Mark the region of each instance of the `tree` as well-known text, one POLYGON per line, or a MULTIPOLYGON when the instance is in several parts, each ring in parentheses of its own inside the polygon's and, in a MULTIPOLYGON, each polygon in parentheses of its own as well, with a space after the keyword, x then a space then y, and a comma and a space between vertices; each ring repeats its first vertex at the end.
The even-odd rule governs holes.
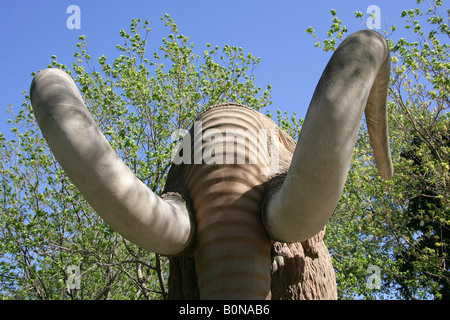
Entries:
MULTIPOLYGON (((450 65, 448 40, 450 36, 448 23, 441 15, 442 1, 434 1, 426 5, 417 0, 418 8, 402 11, 401 16, 405 18, 404 32, 411 41, 403 37, 395 40, 397 27, 393 26, 384 32, 391 50, 392 68, 389 98, 391 147, 394 163, 394 179, 389 182, 383 182, 376 177, 370 151, 366 130, 361 130, 344 194, 328 229, 326 241, 331 252, 338 279, 339 297, 344 299, 359 298, 448 299, 450 278, 449 265, 449 243, 450 207, 448 202, 450 189, 449 170, 449 69, 450 65), (382 285, 377 291, 367 284, 373 275, 367 274, 369 265, 380 266, 382 285)), ((316 42, 316 47, 320 47, 325 51, 333 50, 348 30, 338 18, 336 11, 332 10, 332 24, 325 40, 316 42)), ((305 31, 316 37, 311 26, 305 31)), ((363 13, 355 12, 356 18, 364 18, 363 13)))
MULTIPOLYGON (((85 201, 53 157, 36 124, 26 90, 23 104, 16 115, 11 109, 11 125, 15 138, 8 140, 0 134, 0 152, 3 160, 0 169, 1 198, 0 203, 0 297, 8 299, 166 299, 168 292, 167 285, 168 263, 166 258, 142 250, 125 240, 104 223, 85 201)), ((147 53, 147 37, 151 30, 148 21, 132 20, 129 32, 119 31, 124 44, 116 46, 120 54, 111 64, 104 55, 95 62, 90 55, 85 36, 81 36, 71 71, 54 56, 49 67, 60 68, 75 78, 87 106, 110 143, 124 161, 148 187, 158 194, 162 191, 172 155, 179 139, 201 110, 222 102, 235 101, 259 110, 270 104, 270 85, 264 91, 255 85, 254 70, 260 61, 240 48, 226 45, 221 49, 208 43, 202 55, 194 53, 194 46, 187 37, 179 33, 177 24, 166 14, 162 19, 169 31, 167 38, 163 39, 158 51, 151 56, 147 53)))
POLYGON ((401 67, 396 64, 394 70, 397 84, 391 88, 391 96, 398 110, 398 117, 395 121, 401 129, 409 133, 407 146, 401 155, 409 174, 409 180, 405 186, 408 190, 414 190, 409 197, 407 212, 411 216, 406 225, 415 235, 409 246, 400 253, 400 274, 397 279, 404 297, 413 299, 419 297, 424 288, 436 299, 450 299, 449 243, 450 239, 450 205, 448 201, 450 188, 449 169, 450 152, 449 119, 448 110, 450 106, 449 96, 450 90, 449 72, 450 62, 449 44, 450 32, 448 25, 438 10, 443 1, 436 1, 425 13, 418 9, 404 10, 401 16, 407 18, 406 29, 412 29, 418 41, 408 42, 401 39, 393 48, 403 63, 401 67), (426 17, 432 29, 427 31, 420 25, 419 21, 426 17), (410 289, 408 276, 418 279, 418 288, 410 289))
MULTIPOLYGON (((341 200, 327 228, 325 240, 332 256, 338 282, 339 299, 365 298, 448 299, 449 295, 449 166, 450 140, 449 134, 449 28, 441 13, 443 1, 435 0, 430 5, 418 0, 418 7, 398 13, 405 17, 404 37, 397 37, 398 29, 394 26, 384 31, 392 53, 392 76, 389 97, 390 142, 394 165, 394 178, 387 182, 380 180, 376 171, 366 127, 361 128, 347 182, 341 200), (373 287, 375 276, 381 279, 379 290, 373 287), (371 265, 379 268, 380 274, 371 274, 371 265)), ((3 160, 0 169, 0 294, 3 298, 52 299, 165 299, 168 293, 167 284, 168 267, 166 258, 146 252, 127 242, 104 223, 81 196, 52 156, 36 125, 26 90, 22 106, 10 121, 15 138, 9 140, 0 133, 0 152, 3 160), (80 289, 67 288, 76 278, 70 267, 81 272, 80 289)), ((228 46, 221 48, 207 44, 202 54, 196 54, 188 37, 180 34, 173 20, 167 15, 162 19, 169 31, 156 53, 147 54, 149 27, 148 21, 132 20, 129 32, 120 30, 123 44, 117 46, 120 55, 110 63, 104 55, 95 61, 89 54, 86 39, 82 35, 71 70, 53 58, 49 66, 65 70, 75 77, 87 106, 109 141, 129 167, 156 193, 162 192, 171 157, 179 139, 199 112, 217 103, 233 101, 261 110, 270 105, 270 85, 264 90, 257 86, 253 72, 260 60, 236 47, 228 46)), ((316 42, 316 46, 331 52, 349 31, 332 9, 332 23, 326 39, 316 42)), ((303 120, 278 111, 276 115, 278 124, 296 139, 303 120)), ((355 12, 357 18, 365 18, 361 12, 355 12)), ((306 31, 316 37, 311 26, 306 31)))

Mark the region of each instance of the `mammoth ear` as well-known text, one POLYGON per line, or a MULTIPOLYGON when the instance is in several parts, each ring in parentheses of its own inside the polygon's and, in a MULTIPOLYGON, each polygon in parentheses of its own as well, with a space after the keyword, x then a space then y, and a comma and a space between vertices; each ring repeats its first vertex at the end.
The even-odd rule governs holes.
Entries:
POLYGON ((268 232, 274 239, 286 242, 298 242, 303 241, 317 234, 325 225, 335 209, 343 190, 364 111, 366 112, 367 124, 379 173, 383 179, 389 179, 392 175, 392 167, 387 128, 387 93, 390 76, 390 56, 386 40, 376 31, 363 30, 355 33, 346 38, 334 53, 324 71, 315 91, 305 119, 289 170, 281 188, 268 197, 263 207, 263 220, 268 232))
POLYGON ((168 255, 177 253, 187 247, 192 237, 193 227, 189 212, 183 201, 175 199, 165 201, 156 195, 133 174, 111 147, 84 104, 81 96, 72 78, 66 73, 57 69, 47 69, 38 73, 32 82, 30 90, 31 102, 36 119, 46 140, 56 159, 85 198, 93 208, 109 225, 126 238, 137 245, 150 251, 168 255))

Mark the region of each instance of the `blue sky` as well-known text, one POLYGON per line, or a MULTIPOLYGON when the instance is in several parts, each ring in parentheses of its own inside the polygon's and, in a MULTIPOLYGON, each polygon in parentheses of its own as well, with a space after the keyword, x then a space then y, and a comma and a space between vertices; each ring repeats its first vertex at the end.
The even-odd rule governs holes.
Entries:
POLYGON ((240 47, 262 60, 255 72, 257 83, 264 88, 271 83, 273 104, 269 109, 274 112, 278 109, 289 111, 296 110, 299 117, 304 117, 315 87, 331 53, 325 53, 314 47, 315 40, 304 31, 311 25, 319 37, 323 38, 331 23, 330 9, 335 9, 339 17, 348 28, 350 33, 368 27, 354 17, 354 11, 361 11, 368 17, 367 8, 371 5, 377 5, 380 9, 381 27, 403 24, 400 15, 402 10, 416 7, 416 0, 344 0, 340 1, 322 0, 309 1, 299 0, 166 0, 153 1, 135 0, 122 1, 115 0, 0 0, 0 26, 3 48, 0 52, 1 69, 0 74, 0 132, 8 133, 7 120, 10 116, 5 111, 10 103, 16 111, 21 106, 23 99, 22 90, 28 90, 32 79, 31 73, 45 68, 51 62, 50 55, 56 55, 59 62, 71 67, 79 35, 85 35, 91 55, 96 61, 103 53, 111 63, 120 53, 114 47, 120 42, 119 29, 128 30, 132 17, 151 21, 150 45, 157 49, 167 31, 160 17, 168 13, 178 25, 180 33, 189 36, 199 54, 203 51, 206 43, 222 46, 226 44, 240 47), (69 5, 78 5, 81 11, 79 29, 68 29, 66 23, 71 14, 66 12, 69 5))

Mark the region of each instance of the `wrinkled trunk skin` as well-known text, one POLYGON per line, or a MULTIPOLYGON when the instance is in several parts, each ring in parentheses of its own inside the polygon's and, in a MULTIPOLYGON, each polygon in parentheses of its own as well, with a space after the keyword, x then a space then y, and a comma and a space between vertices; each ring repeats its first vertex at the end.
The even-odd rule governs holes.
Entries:
MULTIPOLYGON (((256 130, 264 127, 255 113, 241 107, 231 108, 213 108, 195 121, 202 124, 202 136, 205 141, 198 140, 199 135, 193 131, 191 153, 195 153, 194 146, 197 141, 202 142, 202 164, 193 164, 185 166, 182 172, 183 181, 189 191, 189 197, 195 214, 196 228, 196 235, 193 252, 200 296, 201 299, 265 299, 270 292, 270 241, 267 237, 261 222, 259 207, 265 176, 260 175, 260 164, 249 164, 248 159, 245 165, 236 164, 236 159, 226 159, 226 143, 231 142, 231 146, 236 145, 236 158, 240 155, 248 157, 248 150, 254 150, 251 140, 245 147, 241 141, 235 143, 233 136, 225 137, 225 130, 244 130, 254 125, 256 130), (218 135, 209 141, 204 136, 213 129, 218 135), (207 165, 208 155, 217 157, 207 165)), ((196 161, 192 155, 191 162, 196 161)))
MULTIPOLYGON (((322 240, 324 232, 302 243, 288 244, 269 240, 261 220, 261 202, 283 179, 283 174, 288 170, 295 144, 282 130, 276 132, 279 143, 279 157, 278 172, 270 174, 261 174, 261 168, 270 166, 270 154, 273 147, 269 136, 265 145, 259 145, 265 152, 260 152, 257 164, 249 163, 249 155, 258 148, 257 141, 244 141, 235 140, 236 152, 234 164, 226 163, 225 151, 223 157, 224 164, 185 164, 173 165, 169 173, 165 193, 179 194, 189 201, 195 214, 196 228, 195 238, 191 247, 182 254, 170 257, 169 299, 336 299, 336 284, 329 254, 322 240), (245 164, 237 164, 237 157, 245 149, 245 164)), ((255 130, 264 129, 270 134, 277 128, 275 123, 261 114, 244 106, 229 104, 214 107, 201 115, 196 121, 201 121, 203 133, 212 128, 223 131, 227 129, 255 130)), ((212 147, 219 151, 216 139, 202 141, 202 152, 212 147)), ((195 139, 191 140, 192 163, 194 160, 194 149, 195 139)), ((192 128, 190 134, 193 139, 195 132, 192 128)))

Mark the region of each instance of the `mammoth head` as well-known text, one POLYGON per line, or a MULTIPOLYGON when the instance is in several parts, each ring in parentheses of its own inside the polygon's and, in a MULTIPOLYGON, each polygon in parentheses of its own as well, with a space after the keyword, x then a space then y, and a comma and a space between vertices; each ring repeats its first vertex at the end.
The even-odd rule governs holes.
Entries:
MULTIPOLYGON (((224 199, 218 208, 231 208, 231 203, 244 210, 246 205, 251 207, 253 223, 259 228, 256 238, 266 241, 300 242, 311 238, 322 230, 336 207, 345 183, 362 117, 365 111, 370 136, 378 171, 383 179, 390 179, 392 172, 387 127, 387 92, 390 73, 389 51, 385 39, 377 32, 365 30, 352 34, 336 50, 325 69, 312 98, 297 145, 283 133, 278 134, 278 143, 265 143, 272 151, 250 164, 243 163, 230 166, 226 163, 195 161, 195 143, 188 158, 194 159, 192 164, 183 163, 183 170, 175 173, 178 177, 168 179, 168 184, 182 183, 187 191, 184 197, 174 196, 159 197, 146 187, 130 170, 112 149, 89 113, 74 82, 65 72, 55 69, 46 69, 37 74, 31 85, 30 95, 37 122, 55 157, 85 198, 110 226, 135 244, 150 251, 172 256, 186 249, 203 229, 204 220, 200 216, 209 215, 206 203, 220 197, 224 199), (286 165, 285 180, 264 195, 262 186, 270 177, 259 172, 263 157, 270 168, 273 160, 286 165), (254 201, 244 201, 244 194, 254 201), (273 157, 273 152, 277 152, 279 158, 273 157), (187 205, 192 200, 193 206, 187 205)), ((242 128, 275 129, 276 125, 264 116, 252 110, 232 106, 220 108, 220 114, 212 112, 202 118, 207 128, 219 130, 236 124, 242 128)), ((204 136, 206 130, 200 130, 203 151, 211 151, 215 140, 204 136)))

